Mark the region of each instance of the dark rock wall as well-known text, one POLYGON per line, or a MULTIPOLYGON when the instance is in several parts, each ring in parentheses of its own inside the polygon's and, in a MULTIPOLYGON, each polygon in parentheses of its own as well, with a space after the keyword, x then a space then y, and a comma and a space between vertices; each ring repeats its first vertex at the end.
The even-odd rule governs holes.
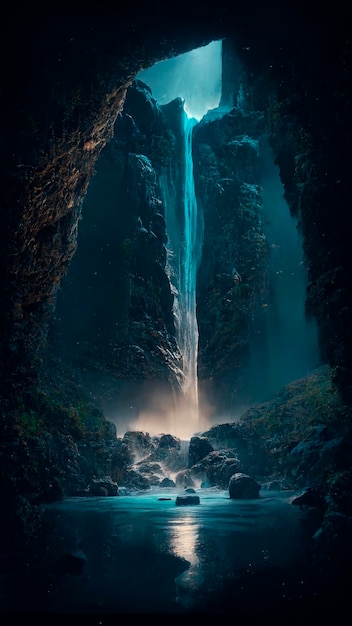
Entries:
MULTIPOLYGON (((291 210, 300 220, 310 278, 308 309, 318 319, 323 357, 334 367, 341 390, 348 396, 351 376, 351 306, 349 235, 349 187, 351 131, 350 116, 351 50, 347 17, 342 6, 331 13, 320 4, 318 11, 310 11, 310 4, 288 3, 275 7, 253 3, 217 3, 212 12, 188 9, 187 20, 177 4, 167 18, 146 2, 143 9, 132 2, 111 11, 77 11, 63 7, 48 14, 32 5, 24 9, 21 18, 10 8, 2 41, 2 93, 4 126, 1 145, 1 300, 0 304, 2 419, 9 423, 14 417, 11 407, 26 402, 36 387, 49 320, 54 311, 58 288, 76 250, 79 217, 93 171, 103 149, 112 136, 116 118, 123 108, 126 90, 139 70, 158 60, 169 57, 222 37, 231 37, 244 72, 244 88, 252 110, 263 110, 291 210)), ((138 174, 143 163, 132 155, 129 174, 138 174)), ((213 152, 206 148, 200 156, 211 161, 213 152)), ((207 338, 206 319, 201 319, 201 333, 207 338)), ((27 424, 31 414, 25 406, 21 413, 27 424)), ((206 290, 204 276, 200 282, 201 289, 206 290)), ((125 290, 122 301, 128 306, 125 290)))
POLYGON ((184 33, 179 20, 171 20, 168 28, 158 26, 152 13, 133 3, 129 7, 83 10, 73 3, 69 7, 52 5, 49 10, 34 5, 22 12, 21 19, 9 8, 5 34, 1 42, 3 63, 2 96, 7 108, 3 113, 6 118, 1 147, 1 158, 3 198, 1 214, 1 269, 2 275, 1 314, 1 381, 6 396, 12 395, 15 402, 21 387, 33 383, 36 377, 38 350, 45 344, 48 321, 52 313, 57 289, 76 249, 77 237, 77 223, 93 169, 102 150, 112 135, 114 124, 123 104, 127 87, 141 67, 209 41, 213 28, 198 20, 199 30, 193 28, 195 14, 184 33), (174 39, 178 30, 179 40, 174 39))
POLYGON ((50 16, 34 8, 26 13, 27 23, 9 17, 4 45, 11 41, 12 58, 6 66, 3 79, 4 96, 9 113, 3 139, 2 160, 5 193, 2 214, 2 265, 4 284, 1 305, 4 373, 1 381, 13 380, 12 376, 19 368, 18 385, 23 381, 24 373, 35 370, 34 360, 38 347, 45 338, 45 319, 52 306, 56 290, 75 250, 77 220, 92 171, 103 147, 111 136, 113 125, 124 101, 125 87, 140 67, 222 36, 232 35, 247 78, 247 85, 255 109, 266 108, 281 174, 292 210, 300 209, 307 258, 312 278, 310 308, 321 320, 321 335, 326 357, 348 378, 350 337, 345 336, 350 306, 346 264, 348 245, 345 204, 348 169, 349 128, 346 113, 349 109, 350 52, 343 11, 328 17, 322 9, 316 14, 296 6, 250 8, 239 3, 234 16, 224 2, 211 17, 190 12, 186 23, 176 12, 161 28, 151 10, 130 7, 110 12, 99 11, 82 13, 63 8, 50 16))
MULTIPOLYGON (((58 296, 56 323, 53 327, 55 350, 70 356, 78 369, 90 372, 87 388, 97 389, 102 372, 111 377, 111 388, 126 381, 170 382, 169 394, 178 389, 181 381, 181 358, 175 340, 172 286, 168 278, 166 245, 179 247, 182 238, 183 152, 182 101, 178 99, 159 108, 148 87, 137 80, 128 88, 123 110, 115 123, 114 136, 103 151, 82 207, 82 220, 79 225, 78 248, 58 296)), ((249 390, 253 384, 248 370, 249 350, 253 342, 265 337, 263 304, 269 302, 268 249, 261 222, 261 190, 259 186, 259 140, 265 129, 264 113, 246 112, 236 106, 227 112, 209 113, 194 129, 194 168, 199 208, 205 219, 205 229, 202 261, 198 276, 197 312, 200 331, 199 350, 199 379, 205 403, 214 402, 218 410, 234 410, 234 394, 241 405, 250 402, 249 390)), ((132 403, 140 395, 139 410, 147 409, 145 393, 135 388, 132 403)), ((107 397, 110 393, 105 381, 104 392, 107 397)), ((170 278, 176 288, 178 276, 170 278)))
POLYGON ((78 249, 58 297, 57 315, 53 328, 55 349, 70 355, 79 368, 91 368, 97 378, 103 369, 115 379, 147 380, 170 383, 170 390, 180 387, 180 355, 176 344, 173 314, 173 297, 166 269, 166 250, 167 236, 163 204, 160 187, 160 171, 178 158, 175 137, 165 123, 162 112, 153 98, 148 87, 137 80, 128 89, 124 107, 115 124, 114 136, 103 151, 82 209, 83 218, 79 228, 78 249))
POLYGON ((194 130, 194 170, 197 196, 204 215, 204 241, 201 264, 198 274, 197 303, 197 313, 199 328, 199 381, 204 403, 214 403, 218 410, 228 412, 235 409, 236 401, 245 404, 249 399, 248 393, 251 382, 248 378, 249 352, 252 339, 264 333, 263 320, 261 314, 263 305, 269 301, 268 261, 268 247, 261 221, 262 198, 259 184, 259 140, 265 129, 264 115, 260 112, 246 113, 236 106, 227 113, 218 117, 210 111, 194 130))
POLYGON ((346 112, 352 103, 348 85, 351 79, 351 48, 344 21, 344 11, 341 7, 328 16, 323 12, 309 12, 308 6, 305 16, 292 22, 292 32, 296 34, 292 39, 284 29, 278 28, 270 39, 264 42, 265 32, 259 29, 252 39, 234 41, 235 48, 246 69, 245 90, 254 108, 264 108, 276 159, 285 191, 285 196, 293 215, 297 216, 303 237, 304 252, 310 282, 307 292, 307 314, 315 316, 318 322, 322 358, 335 368, 336 380, 349 403, 351 390, 351 340, 349 319, 351 308, 351 291, 347 284, 350 265, 348 215, 346 208, 350 162, 351 125, 346 118, 346 112))

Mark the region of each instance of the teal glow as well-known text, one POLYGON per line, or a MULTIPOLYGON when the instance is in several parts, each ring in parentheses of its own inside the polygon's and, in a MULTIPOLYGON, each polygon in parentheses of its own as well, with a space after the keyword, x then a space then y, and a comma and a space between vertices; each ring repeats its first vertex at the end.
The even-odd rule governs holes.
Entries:
POLYGON ((184 119, 184 149, 185 165, 184 188, 184 227, 183 240, 180 251, 179 292, 179 318, 178 341, 183 357, 183 370, 185 378, 183 390, 191 406, 198 407, 197 363, 198 347, 198 329, 196 313, 196 280, 201 254, 203 238, 203 224, 198 210, 194 186, 192 148, 192 131, 196 122, 194 118, 188 118, 185 114, 184 119))
POLYGON ((221 99, 222 81, 222 40, 212 42, 205 46, 198 48, 169 60, 158 62, 152 67, 142 71, 136 77, 149 85, 152 90, 153 96, 161 106, 180 96, 184 101, 184 108, 187 116, 200 121, 208 111, 218 107, 221 99))
POLYGON ((151 88, 152 94, 159 105, 167 104, 178 97, 183 99, 183 130, 184 148, 182 172, 171 168, 163 174, 161 183, 168 237, 168 273, 174 296, 174 314, 177 342, 182 358, 182 374, 180 383, 183 393, 183 400, 178 409, 178 419, 185 421, 188 434, 196 432, 199 426, 198 387, 197 361, 198 357, 198 327, 196 311, 196 287, 197 273, 201 258, 203 241, 203 214, 198 209, 194 186, 192 147, 192 135, 194 126, 211 110, 219 107, 222 89, 222 41, 220 40, 166 61, 159 62, 152 67, 139 73, 137 77, 151 88), (180 198, 180 184, 184 192, 180 198))

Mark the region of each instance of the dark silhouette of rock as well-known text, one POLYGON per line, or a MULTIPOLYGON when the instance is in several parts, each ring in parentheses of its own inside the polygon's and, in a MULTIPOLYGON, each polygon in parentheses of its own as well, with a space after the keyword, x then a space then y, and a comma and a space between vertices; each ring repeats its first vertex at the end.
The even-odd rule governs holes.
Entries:
POLYGON ((165 477, 160 483, 160 487, 176 487, 176 486, 175 482, 171 479, 167 477, 165 477))
POLYGON ((119 496, 119 491, 118 484, 112 481, 111 477, 107 476, 107 477, 97 479, 93 479, 90 483, 88 487, 88 495, 93 496, 119 496))
POLYGON ((175 478, 176 486, 179 487, 194 487, 195 485, 193 478, 192 478, 190 473, 186 470, 182 470, 177 473, 177 474, 175 478))
POLYGON ((158 446, 160 448, 175 448, 178 450, 180 449, 181 445, 180 439, 170 434, 163 434, 160 438, 158 446))
POLYGON ((227 489, 231 476, 240 470, 240 462, 234 451, 230 450, 214 450, 190 468, 190 474, 194 479, 198 479, 208 486, 218 486, 223 489, 227 489))
POLYGON ((207 438, 203 436, 194 436, 190 438, 189 449, 189 457, 188 466, 191 467, 200 461, 208 454, 214 450, 213 446, 207 438))
POLYGON ((67 553, 60 557, 55 564, 55 569, 57 573, 66 575, 75 576, 82 574, 84 568, 87 560, 85 556, 81 551, 67 553))
POLYGON ((320 509, 325 510, 327 506, 326 500, 322 494, 318 491, 312 488, 307 488, 303 493, 292 500, 292 505, 302 506, 315 507, 320 509))
POLYGON ((195 495, 188 495, 186 496, 177 496, 175 504, 178 506, 196 505, 200 504, 200 500, 199 496, 195 495))
POLYGON ((231 499, 252 499, 259 498, 259 492, 261 487, 259 483, 252 477, 246 474, 240 472, 235 474, 230 478, 229 487, 229 494, 231 499))

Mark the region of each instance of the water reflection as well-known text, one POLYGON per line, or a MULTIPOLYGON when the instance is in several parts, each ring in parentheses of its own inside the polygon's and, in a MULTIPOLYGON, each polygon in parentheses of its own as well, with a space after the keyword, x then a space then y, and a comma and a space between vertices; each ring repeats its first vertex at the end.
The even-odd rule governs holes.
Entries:
POLYGON ((194 606, 194 596, 202 584, 204 579, 198 553, 200 547, 199 538, 199 532, 200 526, 193 515, 189 514, 170 527, 169 545, 169 549, 177 555, 185 559, 190 563, 189 568, 175 579, 175 586, 176 602, 183 607, 188 608, 194 606))
POLYGON ((178 520, 169 526, 169 547, 170 551, 175 553, 176 555, 189 561, 192 566, 196 565, 199 561, 196 550, 198 541, 199 529, 199 525, 191 515, 188 515, 180 520, 178 520))
MULTIPOLYGON (((186 507, 175 506, 176 492, 159 493, 153 490, 140 496, 123 496, 112 498, 84 498, 70 499, 47 507, 46 512, 48 524, 45 575, 13 581, 13 588, 7 597, 10 612, 18 610, 18 588, 25 590, 21 598, 28 612, 101 614, 132 613, 181 613, 201 610, 210 597, 214 597, 226 587, 230 589, 230 600, 237 593, 237 604, 241 601, 243 575, 253 581, 253 574, 269 579, 273 572, 283 572, 278 585, 279 594, 288 571, 296 566, 299 535, 299 510, 291 505, 288 497, 281 494, 267 495, 256 501, 232 501, 224 490, 200 490, 200 504, 186 507), (74 573, 61 566, 68 561, 62 558, 68 554, 84 555, 84 568, 74 573)), ((263 593, 259 587, 257 595, 263 593)))

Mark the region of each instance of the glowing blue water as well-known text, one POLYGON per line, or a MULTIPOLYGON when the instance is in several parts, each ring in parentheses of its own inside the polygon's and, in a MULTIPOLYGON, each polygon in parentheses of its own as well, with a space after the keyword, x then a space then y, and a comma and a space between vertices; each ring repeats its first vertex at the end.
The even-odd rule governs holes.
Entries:
POLYGON ((184 384, 183 388, 185 395, 189 400, 191 406, 198 407, 197 366, 198 344, 198 328, 196 312, 196 284, 197 272, 201 256, 203 233, 201 215, 198 214, 194 185, 192 149, 192 131, 196 121, 184 115, 184 136, 185 148, 184 157, 185 161, 184 178, 184 229, 180 252, 178 305, 177 338, 183 357, 184 384))
MULTIPOLYGON (((263 491, 259 500, 230 500, 228 492, 214 488, 199 490, 200 504, 192 506, 175 506, 178 490, 155 488, 139 495, 105 498, 73 498, 48 506, 46 511, 53 537, 49 541, 49 545, 56 545, 56 557, 68 552, 84 554, 86 561, 85 567, 79 576, 59 576, 53 581, 47 612, 70 613, 174 613, 202 609, 204 600, 221 593, 224 586, 233 584, 233 593, 239 593, 241 575, 270 574, 281 567, 283 583, 290 568, 297 566, 300 511, 291 505, 292 493, 263 491)), ((245 609, 249 614, 260 607, 251 604, 245 609)), ((262 593, 258 590, 257 601, 262 593)), ((281 593, 288 593, 284 587, 281 593)))
POLYGON ((198 381, 197 363, 198 359, 198 327, 196 311, 196 285, 197 273, 201 257, 203 238, 203 215, 198 209, 194 186, 192 148, 192 131, 195 125, 209 110, 217 108, 220 104, 222 89, 222 41, 218 40, 174 58, 162 61, 139 73, 137 77, 149 85, 155 98, 159 105, 166 104, 176 98, 183 98, 183 123, 184 155, 182 176, 180 180, 180 171, 173 165, 162 175, 161 184, 168 237, 168 273, 174 297, 174 313, 176 337, 182 360, 182 366, 179 375, 183 396, 177 401, 177 427, 173 426, 172 431, 185 437, 189 437, 199 430, 198 381))
POLYGON ((176 338, 182 359, 182 370, 180 380, 183 396, 178 399, 177 414, 178 428, 173 428, 173 433, 182 430, 182 436, 188 438, 199 430, 198 387, 198 328, 196 304, 197 273, 201 259, 203 239, 203 213, 198 209, 194 184, 192 146, 192 131, 197 122, 194 118, 189 118, 183 111, 183 167, 176 171, 171 168, 163 174, 161 185, 168 236, 168 252, 167 269, 174 296, 174 303, 173 307, 175 324, 176 338))

